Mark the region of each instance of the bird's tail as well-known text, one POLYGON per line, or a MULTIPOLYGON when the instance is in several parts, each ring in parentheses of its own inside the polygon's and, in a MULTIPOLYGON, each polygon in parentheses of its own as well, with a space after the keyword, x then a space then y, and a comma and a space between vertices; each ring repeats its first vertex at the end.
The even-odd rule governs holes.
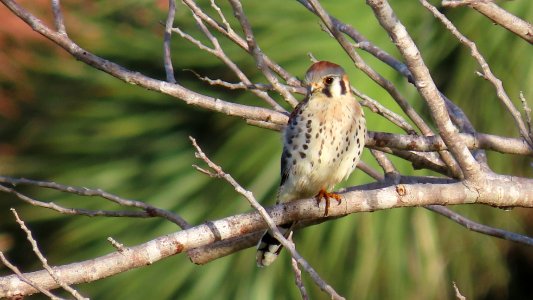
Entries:
MULTIPOLYGON (((283 247, 279 241, 273 236, 269 230, 267 230, 262 237, 257 247, 256 260, 258 267, 264 267, 270 265, 278 256, 283 247)), ((279 226, 278 228, 284 237, 288 237, 292 231, 293 224, 287 224, 279 226)))

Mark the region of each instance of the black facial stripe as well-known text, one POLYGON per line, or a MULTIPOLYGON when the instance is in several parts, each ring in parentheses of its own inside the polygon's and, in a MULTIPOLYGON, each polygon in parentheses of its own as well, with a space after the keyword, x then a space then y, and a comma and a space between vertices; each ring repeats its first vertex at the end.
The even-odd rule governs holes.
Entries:
POLYGON ((346 86, 344 81, 342 80, 339 81, 339 82, 341 89, 341 95, 345 95, 347 91, 346 90, 347 87, 346 86))
POLYGON ((323 95, 324 94, 329 98, 333 97, 332 96, 330 88, 332 88, 330 87, 332 86, 328 85, 324 87, 322 91, 323 91, 323 95))

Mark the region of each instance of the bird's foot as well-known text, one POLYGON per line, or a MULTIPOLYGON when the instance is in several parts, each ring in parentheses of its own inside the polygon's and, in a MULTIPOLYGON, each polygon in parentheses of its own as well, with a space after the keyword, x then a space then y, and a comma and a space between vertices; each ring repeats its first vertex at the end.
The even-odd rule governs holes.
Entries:
POLYGON ((328 193, 325 189, 321 189, 315 197, 317 201, 317 205, 320 205, 322 198, 325 199, 325 212, 324 216, 328 216, 329 209, 330 203, 330 199, 332 198, 336 200, 337 200, 338 204, 340 204, 342 199, 341 195, 340 195, 336 193, 328 193))

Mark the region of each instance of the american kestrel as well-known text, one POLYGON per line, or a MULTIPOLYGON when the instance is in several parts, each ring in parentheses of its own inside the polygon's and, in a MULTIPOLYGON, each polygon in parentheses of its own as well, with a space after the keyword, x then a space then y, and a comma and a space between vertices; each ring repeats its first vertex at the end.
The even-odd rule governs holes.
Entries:
MULTIPOLYGON (((329 201, 330 197, 341 202, 341 196, 335 193, 328 192, 338 183, 347 178, 356 167, 362 153, 365 143, 366 129, 363 110, 351 92, 347 74, 339 65, 325 61, 320 61, 312 65, 308 70, 305 77, 305 83, 307 87, 307 96, 293 111, 283 132, 283 150, 281 160, 281 181, 277 197, 277 203, 281 203, 315 196, 319 204, 322 198, 326 200, 325 215, 328 215, 329 201)), ((256 258, 258 266, 267 266, 273 262, 281 250, 281 244, 267 231, 263 236, 258 246, 256 258)), ((280 231, 287 237, 293 224, 286 224, 279 227, 280 231)))

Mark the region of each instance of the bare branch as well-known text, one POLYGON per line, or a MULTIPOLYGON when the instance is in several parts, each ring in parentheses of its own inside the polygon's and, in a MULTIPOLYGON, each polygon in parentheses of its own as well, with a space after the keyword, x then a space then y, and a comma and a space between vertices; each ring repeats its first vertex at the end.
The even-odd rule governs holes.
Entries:
MULTIPOLYGON (((252 83, 242 70, 228 57, 222 48, 217 38, 212 34, 204 23, 202 19, 197 16, 198 15, 192 14, 195 21, 201 30, 204 34, 211 42, 214 48, 207 52, 212 54, 226 64, 241 81, 241 82, 246 85, 251 87, 252 83)), ((269 104, 277 111, 285 113, 285 109, 281 106, 264 91, 256 89, 251 89, 251 92, 269 104)), ((194 40, 195 44, 201 44, 201 42, 197 40, 194 40)), ((232 31, 231 27, 228 28, 232 31)), ((194 39, 190 37, 190 39, 194 39)))
MULTIPOLYGON (((197 16, 216 30, 225 36, 230 40, 243 49, 250 53, 251 52, 246 41, 232 30, 231 27, 226 28, 227 22, 221 25, 216 21, 205 13, 193 0, 183 0, 183 3, 191 10, 193 14, 197 16)), ((300 81, 295 77, 281 67, 281 66, 274 62, 267 56, 263 54, 263 59, 266 65, 273 71, 285 80, 288 85, 299 86, 301 85, 300 81)))
POLYGON ((467 298, 462 295, 457 286, 455 282, 453 282, 453 286, 455 293, 456 299, 459 300, 467 300, 467 298))
POLYGON ((31 205, 51 209, 63 214, 72 215, 81 215, 93 217, 95 216, 116 217, 130 217, 145 218, 152 217, 151 215, 145 212, 123 211, 90 210, 82 209, 66 208, 62 206, 56 204, 52 202, 44 202, 34 199, 5 186, 0 184, 0 191, 12 194, 21 200, 31 205))
POLYGON ((374 179, 378 181, 380 181, 384 179, 384 176, 376 170, 367 164, 361 161, 360 160, 356 167, 374 179))
POLYGON ((59 34, 55 32, 45 25, 37 18, 12 0, 0 0, 3 3, 15 14, 39 33, 66 50, 70 54, 77 59, 97 69, 107 73, 130 84, 139 85, 147 89, 157 91, 178 98, 191 105, 223 113, 230 116, 236 116, 247 119, 272 122, 276 124, 285 124, 287 119, 285 114, 268 109, 238 104, 199 94, 184 87, 178 84, 173 84, 148 77, 137 72, 131 71, 117 64, 99 57, 80 47, 66 36, 59 34))
MULTIPOLYGON (((370 148, 377 148, 386 147, 401 150, 418 151, 422 152, 448 150, 448 148, 440 136, 432 136, 426 137, 414 135, 404 135, 381 132, 367 132, 366 146, 370 148)), ((475 135, 461 133, 459 135, 461 143, 465 144, 468 148, 473 150, 478 149, 483 149, 495 151, 502 153, 531 156, 533 156, 533 150, 528 146, 524 140, 520 139, 504 137, 488 134, 479 133, 475 135)))
POLYGON ((456 128, 453 125, 448 114, 444 101, 441 96, 432 79, 428 69, 425 65, 415 44, 408 34, 406 29, 397 18, 387 1, 383 0, 367 0, 382 27, 388 32, 396 46, 404 58, 414 78, 416 87, 421 95, 426 101, 444 142, 459 164, 463 173, 467 179, 479 178, 481 174, 479 166, 465 145, 460 143, 456 128))
POLYGON ((371 152, 374 157, 383 170, 386 176, 389 174, 398 174, 397 170, 396 169, 392 163, 386 156, 384 153, 378 150, 371 149, 371 152))
POLYGON ((15 217, 17 222, 22 230, 26 233, 28 240, 32 246, 32 250, 40 260, 44 268, 50 275, 55 281, 58 284, 66 291, 68 292, 77 299, 80 300, 88 299, 79 294, 79 292, 69 286, 60 280, 54 269, 50 267, 44 255, 40 251, 36 241, 33 237, 31 232, 20 218, 17 213, 15 209, 11 208, 11 210, 15 217))
POLYGON ((172 83, 176 83, 176 79, 175 79, 171 56, 171 51, 170 47, 171 37, 173 25, 176 9, 176 5, 175 0, 169 0, 169 5, 167 17, 165 24, 164 42, 163 43, 164 64, 167 82, 172 83))
POLYGON ((237 18, 240 23, 245 35, 246 42, 248 46, 248 50, 252 55, 255 61, 257 66, 262 72, 275 89, 283 96, 286 101, 294 107, 296 106, 298 102, 290 92, 282 86, 271 69, 266 65, 264 57, 265 56, 258 45, 253 33, 251 26, 243 10, 242 5, 239 0, 230 0, 230 3, 233 9, 235 17, 237 18))
POLYGON ((190 226, 182 217, 167 210, 161 209, 146 203, 139 201, 122 198, 116 195, 104 191, 100 189, 91 189, 84 187, 79 187, 64 185, 53 182, 39 181, 21 178, 13 178, 5 176, 0 176, 0 183, 10 184, 15 186, 23 184, 36 186, 53 189, 63 192, 84 196, 96 196, 113 202, 123 206, 133 207, 143 209, 145 212, 119 211, 103 211, 101 210, 95 211, 80 209, 74 209, 64 208, 53 203, 44 202, 32 199, 10 188, 0 185, 0 191, 2 191, 14 194, 20 199, 33 205, 52 209, 65 214, 77 214, 91 216, 131 217, 140 217, 144 218, 153 217, 162 217, 176 224, 182 228, 189 228, 190 226))
POLYGON ((500 7, 492 1, 468 0, 443 0, 441 4, 445 7, 454 7, 468 5, 490 19, 495 23, 503 27, 523 39, 533 45, 533 25, 528 22, 521 19, 508 12, 500 7))
POLYGON ((531 246, 533 246, 533 238, 523 235, 492 227, 475 222, 463 216, 462 216, 443 206, 437 205, 430 205, 424 207, 427 209, 438 213, 452 220, 470 230, 484 234, 519 243, 531 246))
MULTIPOLYGON (((413 83, 412 77, 406 65, 396 59, 390 54, 374 45, 370 41, 354 28, 350 25, 342 22, 334 17, 330 15, 330 17, 332 24, 337 30, 346 34, 353 40, 356 42, 356 47, 367 52, 371 54, 378 59, 382 61, 394 69, 407 78, 409 82, 413 83)), ((300 3, 310 11, 316 14, 315 10, 311 4, 306 0, 296 0, 300 3)))
MULTIPOLYGON (((192 72, 197 78, 210 84, 211 85, 215 85, 224 87, 231 90, 243 89, 244 90, 253 90, 255 89, 263 91, 275 91, 274 87, 270 84, 258 83, 254 83, 246 84, 242 81, 237 83, 232 83, 224 81, 220 79, 212 79, 206 76, 202 76, 193 70, 187 69, 185 70, 192 72)), ((286 85, 283 85, 288 91, 292 93, 305 94, 306 92, 305 88, 286 85)))
POLYGON ((533 126, 532 122, 531 111, 532 111, 527 102, 523 94, 523 92, 520 92, 519 97, 522 103, 523 109, 526 117, 526 121, 528 126, 528 131, 530 136, 533 137, 533 126))
POLYGON ((470 49, 472 57, 476 60, 482 69, 483 73, 480 75, 494 85, 497 93, 498 97, 511 114, 519 131, 520 135, 524 138, 531 148, 533 148, 533 136, 530 136, 518 110, 515 107, 504 89, 502 81, 493 74, 488 64, 477 48, 476 44, 461 34, 457 28, 441 13, 433 6, 425 0, 420 0, 423 6, 431 12, 438 20, 442 22, 449 31, 464 45, 470 49))
MULTIPOLYGON (((479 187, 473 187, 463 182, 441 183, 443 179, 433 180, 432 184, 412 183, 412 179, 402 177, 398 184, 368 190, 364 185, 343 194, 343 201, 338 205, 331 206, 329 210, 329 218, 341 217, 356 212, 373 211, 398 207, 410 207, 414 206, 468 204, 476 203, 502 207, 533 207, 533 189, 529 188, 533 184, 533 180, 509 176, 493 175, 487 176, 485 184, 479 187)), ((254 211, 214 221, 210 221, 194 227, 157 238, 144 244, 129 248, 121 253, 117 252, 91 260, 58 267, 56 269, 62 281, 70 285, 83 282, 89 282, 153 263, 166 257, 192 249, 252 233, 265 230, 267 227, 263 218, 259 213, 254 211), (78 270, 87 268, 93 271, 89 274, 78 270)), ((268 214, 277 225, 297 221, 323 220, 324 205, 317 206, 315 199, 303 199, 266 208, 268 214)), ((6 297, 6 291, 12 291, 14 287, 20 287, 19 292, 25 294, 34 293, 36 289, 25 285, 15 276, 0 277, 0 297, 6 297)), ((29 279, 39 283, 41 287, 49 290, 58 286, 45 270, 26 274, 29 279)), ((377 186, 371 183, 367 188, 377 186)))
POLYGON ((61 9, 60 0, 51 0, 52 12, 53 12, 54 22, 57 32, 61 34, 67 35, 63 17, 61 9))
MULTIPOLYGON (((304 300, 308 300, 309 298, 305 287, 302 280, 302 274, 300 269, 299 269, 297 260, 295 258, 291 257, 291 264, 293 271, 295 275, 295 283, 299 290, 302 298, 304 300)), ((288 239, 292 242, 292 231, 288 239)))

